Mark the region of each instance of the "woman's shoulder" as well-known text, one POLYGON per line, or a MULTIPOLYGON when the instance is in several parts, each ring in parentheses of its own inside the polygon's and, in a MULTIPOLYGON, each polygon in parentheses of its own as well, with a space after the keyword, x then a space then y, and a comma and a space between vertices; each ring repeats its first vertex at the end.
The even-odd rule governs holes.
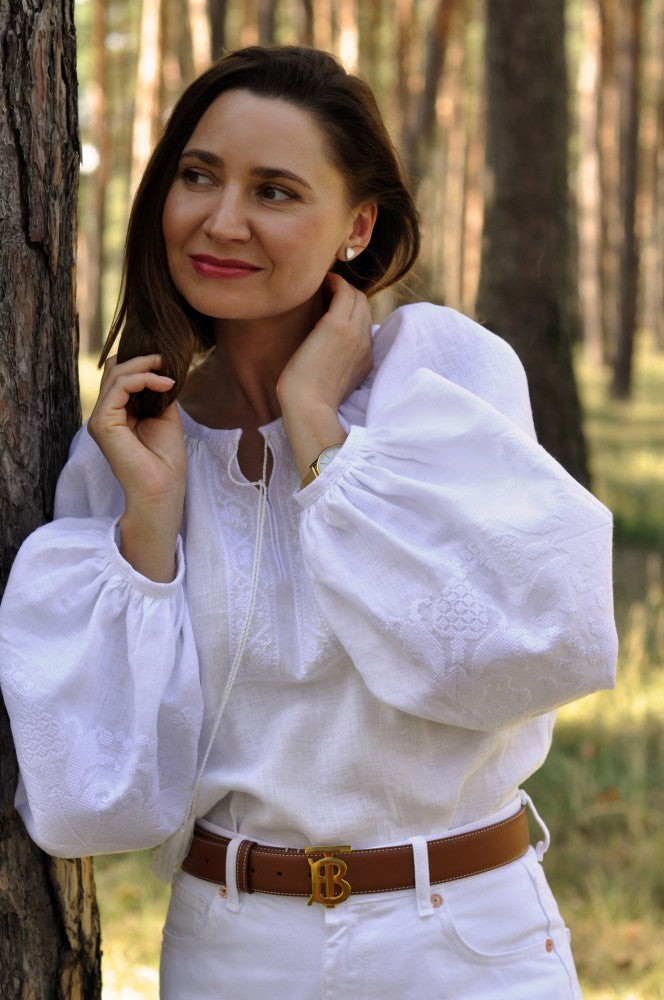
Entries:
POLYGON ((449 307, 422 302, 400 306, 374 330, 374 367, 367 388, 366 408, 374 415, 387 403, 399 397, 404 385, 418 370, 425 369, 478 397, 525 428, 530 434, 534 434, 526 375, 519 358, 507 342, 469 317, 449 307))

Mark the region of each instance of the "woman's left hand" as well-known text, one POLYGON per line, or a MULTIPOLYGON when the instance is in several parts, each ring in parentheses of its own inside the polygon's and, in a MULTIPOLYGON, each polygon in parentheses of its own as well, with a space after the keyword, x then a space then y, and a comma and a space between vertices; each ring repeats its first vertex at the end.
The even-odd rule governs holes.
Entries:
POLYGON ((277 383, 277 391, 286 430, 300 475, 304 477, 310 465, 324 448, 345 441, 346 434, 338 418, 338 407, 372 370, 371 338, 371 314, 366 296, 338 275, 330 273, 325 281, 331 296, 329 308, 287 363, 277 383))

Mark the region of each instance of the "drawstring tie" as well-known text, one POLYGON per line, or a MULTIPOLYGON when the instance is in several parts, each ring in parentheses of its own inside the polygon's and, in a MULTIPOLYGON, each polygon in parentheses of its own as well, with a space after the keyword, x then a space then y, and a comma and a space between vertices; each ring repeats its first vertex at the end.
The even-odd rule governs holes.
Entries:
POLYGON ((239 439, 234 452, 229 461, 227 469, 230 480, 236 485, 257 487, 259 492, 256 535, 252 563, 250 594, 242 631, 215 718, 205 752, 198 768, 184 823, 156 850, 150 866, 155 875, 169 884, 188 853, 194 830, 199 789, 208 760, 244 654, 249 635, 257 593, 260 562, 265 525, 267 504, 267 477, 268 443, 265 437, 261 480, 257 481, 238 480, 233 474, 231 466, 236 458, 239 439))
POLYGON ((520 793, 521 802, 523 806, 527 805, 531 811, 544 836, 544 840, 539 840, 535 846, 536 855, 538 862, 542 863, 544 855, 550 846, 550 835, 549 830, 536 809, 530 796, 521 788, 520 793))

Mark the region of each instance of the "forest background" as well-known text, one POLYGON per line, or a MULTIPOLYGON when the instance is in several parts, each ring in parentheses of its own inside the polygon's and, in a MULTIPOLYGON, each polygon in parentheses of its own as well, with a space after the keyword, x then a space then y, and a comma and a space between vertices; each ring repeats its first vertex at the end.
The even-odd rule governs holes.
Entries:
MULTIPOLYGON (((664 430, 664 3, 660 0, 571 0, 565 5, 564 37, 556 39, 558 3, 553 1, 546 48, 564 47, 564 66, 553 64, 531 43, 525 54, 519 46, 515 4, 502 0, 489 12, 481 0, 294 0, 210 3, 200 0, 146 0, 141 3, 77 0, 83 163, 80 203, 79 303, 82 345, 96 352, 107 329, 118 290, 122 242, 130 196, 165 114, 184 84, 224 48, 256 42, 310 42, 333 51, 374 86, 416 189, 424 226, 424 250, 417 270, 400 296, 431 299, 477 316, 487 189, 486 136, 518 113, 519 93, 502 94, 502 107, 492 107, 487 15, 504 22, 510 47, 497 58, 523 59, 530 89, 557 107, 565 145, 567 237, 563 285, 564 333, 573 341, 577 378, 583 398, 593 488, 617 513, 617 610, 622 641, 621 680, 616 696, 598 695, 562 712, 551 758, 528 786, 554 829, 547 867, 573 935, 586 997, 664 998, 664 964, 661 941, 664 894, 663 768, 664 642, 662 484, 664 430)), ((154 986, 156 944, 165 897, 145 873, 145 859, 119 859, 97 866, 106 958, 106 996, 149 996, 154 986), (148 907, 148 941, 141 939, 148 907)), ((524 169, 538 169, 525 152, 539 137, 534 119, 514 141, 522 144, 524 169)))
MULTIPOLYGON (((98 377, 94 361, 111 320, 120 283, 123 240, 133 189, 160 128, 181 88, 224 49, 254 42, 308 42, 332 51, 373 85, 411 177, 423 219, 424 247, 419 266, 397 296, 441 302, 475 316, 512 342, 528 370, 539 435, 545 446, 609 505, 616 516, 616 612, 621 641, 618 693, 593 696, 561 711, 551 756, 527 787, 551 828, 553 845, 546 859, 546 870, 572 932, 585 998, 636 1000, 664 999, 664 959, 661 942, 664 907, 664 524, 661 516, 664 455, 664 0, 270 0, 76 0, 80 129, 83 154, 79 193, 77 275, 81 382, 84 416, 92 405, 98 377)), ((145 854, 99 859, 95 864, 103 931, 104 1000, 156 997, 156 961, 167 892, 148 874, 145 854)), ((377 317, 394 306, 393 293, 375 302, 377 317)))

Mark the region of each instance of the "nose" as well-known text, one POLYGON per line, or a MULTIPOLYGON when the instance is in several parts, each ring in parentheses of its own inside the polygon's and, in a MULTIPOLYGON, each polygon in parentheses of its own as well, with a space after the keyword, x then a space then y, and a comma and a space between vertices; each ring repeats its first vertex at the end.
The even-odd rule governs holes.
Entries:
POLYGON ((205 220, 203 227, 205 234, 215 241, 220 243, 233 240, 245 241, 249 239, 251 234, 247 212, 247 208, 242 198, 241 192, 229 185, 218 190, 216 198, 205 220))

